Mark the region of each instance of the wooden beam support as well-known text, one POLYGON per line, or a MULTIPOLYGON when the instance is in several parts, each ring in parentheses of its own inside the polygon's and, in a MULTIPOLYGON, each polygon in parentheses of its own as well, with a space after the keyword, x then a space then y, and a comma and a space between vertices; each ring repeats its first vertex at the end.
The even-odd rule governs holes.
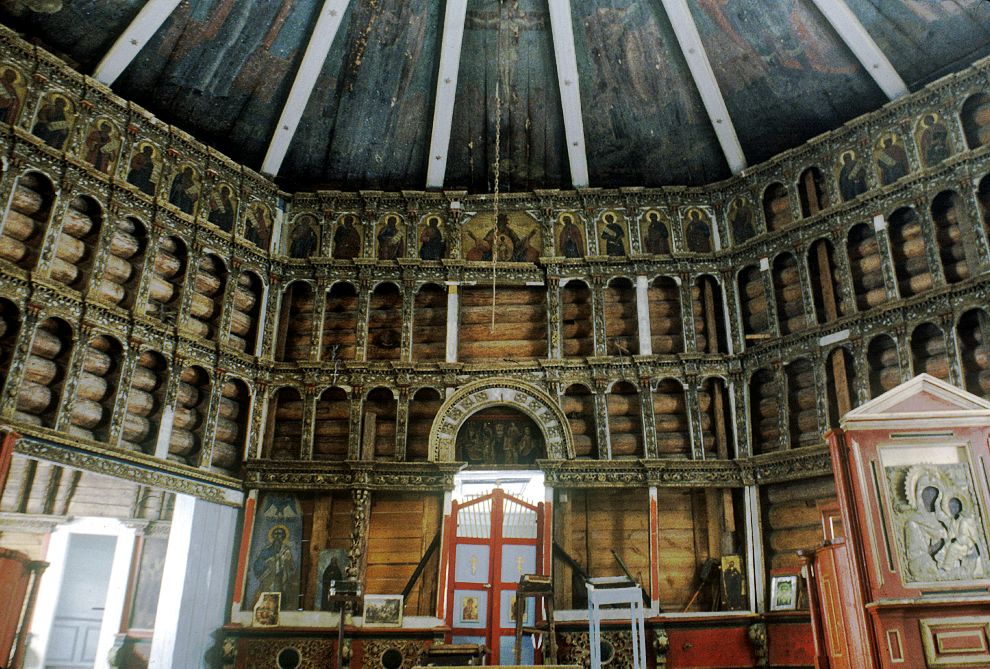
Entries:
POLYGON ((578 75, 570 4, 570 0, 548 0, 556 64, 572 185, 576 188, 583 188, 589 186, 589 178, 578 75))
POLYGON ((747 167, 747 163, 743 150, 739 141, 712 68, 686 0, 661 0, 665 9, 704 105, 724 153, 731 172, 737 174, 747 167))
POLYGON ((325 0, 321 9, 311 36, 288 97, 285 102, 261 168, 261 172, 269 177, 277 175, 308 102, 310 96, 333 43, 350 0, 325 0))
POLYGON ((461 48, 463 37, 467 0, 447 0, 445 11, 441 47, 440 59, 434 103, 434 112, 427 172, 427 188, 442 188, 445 176, 449 147, 454 102, 456 92, 461 48))
POLYGON ((112 84, 134 59, 182 0, 149 0, 142 8, 126 29, 117 39, 96 67, 93 77, 98 81, 108 86, 112 84))
POLYGON ((812 0, 818 9, 836 31, 840 37, 891 101, 907 94, 908 90, 905 84, 885 55, 844 0, 812 0))

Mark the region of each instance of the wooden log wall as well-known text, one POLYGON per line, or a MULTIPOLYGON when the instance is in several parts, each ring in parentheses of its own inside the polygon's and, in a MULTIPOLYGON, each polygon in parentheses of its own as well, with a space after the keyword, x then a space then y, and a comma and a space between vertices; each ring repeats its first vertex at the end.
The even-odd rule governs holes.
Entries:
POLYGON ((887 293, 884 281, 881 256, 874 228, 869 224, 863 223, 853 227, 848 234, 847 251, 852 281, 855 293, 856 306, 858 310, 864 311, 882 304, 887 300, 887 293))
POLYGON ((650 285, 647 292, 648 298, 652 354, 675 354, 684 352, 683 329, 680 300, 680 290, 678 284, 671 277, 658 277, 650 285))
POLYGON ((362 427, 362 459, 370 460, 379 459, 389 460, 394 459, 396 450, 396 424, 397 402, 390 389, 386 388, 375 388, 369 392, 365 400, 362 427))
POLYGON ((562 355, 566 358, 585 357, 594 355, 593 319, 592 294, 587 284, 583 281, 573 280, 566 283, 561 289, 560 307, 561 311, 562 346, 562 355))
POLYGON ((138 355, 127 397, 127 404, 120 444, 123 449, 154 453, 165 402, 165 395, 169 380, 169 367, 162 355, 149 351, 145 351, 138 355))
POLYGON ((148 303, 145 313, 165 322, 175 322, 180 301, 182 288, 188 260, 186 246, 180 239, 167 235, 159 241, 149 281, 148 303))
POLYGON ((75 399, 70 416, 70 432, 76 436, 103 441, 108 440, 111 415, 114 409, 122 357, 122 345, 110 336, 98 335, 85 344, 83 363, 75 399))
POLYGON ((770 324, 767 306, 767 300, 761 271, 754 265, 749 265, 739 272, 737 281, 740 304, 740 314, 746 346, 759 343, 764 340, 770 331, 770 324))
POLYGON ((442 286, 435 284, 425 284, 417 291, 414 301, 413 324, 413 359, 417 361, 443 361, 446 357, 447 292, 442 286))
POLYGON ((761 369, 754 373, 750 380, 749 387, 750 409, 750 419, 752 446, 754 455, 775 451, 780 447, 780 421, 782 393, 777 378, 770 369, 761 369))
POLYGON ((716 377, 711 377, 703 382, 698 391, 698 405, 701 422, 703 451, 706 458, 730 459, 736 457, 736 448, 730 400, 730 391, 723 379, 716 377))
POLYGON ((763 205, 766 224, 769 231, 778 231, 793 223, 793 219, 788 192, 782 183, 773 183, 764 190, 763 205))
POLYGON ((913 208, 905 207, 894 212, 889 219, 889 233, 892 254, 901 297, 910 297, 931 289, 935 284, 926 254, 926 244, 921 220, 913 208))
POLYGON ((912 332, 911 338, 912 365, 914 374, 927 373, 948 382, 950 373, 946 341, 943 331, 937 326, 931 323, 922 323, 912 332))
POLYGON ((712 276, 702 275, 697 279, 692 288, 691 292, 696 344, 698 352, 707 353, 728 353, 728 342, 725 319, 724 301, 720 285, 712 276))
POLYGON ((818 394, 815 383, 815 374, 810 360, 803 358, 795 361, 786 366, 785 371, 786 378, 790 442, 792 448, 819 444, 822 439, 822 431, 818 423, 817 406, 818 394))
MULTIPOLYGON (((314 292, 310 283, 302 281, 297 281, 290 284, 283 293, 282 298, 279 334, 280 339, 275 359, 287 362, 304 361, 309 359, 311 353, 314 311, 314 292)), ((326 336, 326 326, 323 334, 326 336)))
POLYGON ((800 569, 800 562, 796 554, 797 550, 817 547, 822 541, 821 521, 818 506, 835 498, 834 480, 828 476, 784 483, 771 484, 762 488, 763 534, 764 547, 769 569, 800 569))
POLYGON ((234 471, 242 460, 250 426, 249 419, 251 400, 250 392, 244 382, 238 379, 227 379, 222 386, 211 464, 215 468, 227 473, 234 471))
POLYGON ((308 514, 310 533, 301 568, 303 575, 303 585, 301 589, 304 607, 311 610, 321 610, 321 602, 317 601, 316 594, 323 575, 318 572, 320 552, 326 550, 338 550, 349 551, 351 544, 351 535, 353 524, 353 502, 349 491, 340 491, 301 499, 304 514, 308 514))
POLYGON ((403 295, 394 283, 387 282, 377 286, 371 294, 368 319, 368 339, 367 360, 398 360, 400 356, 403 295))
POLYGON ((223 301, 227 277, 227 271, 222 259, 208 254, 201 257, 193 275, 192 290, 190 305, 190 319, 182 325, 189 329, 194 336, 207 340, 216 341, 218 337, 223 306, 223 301))
POLYGON ((990 143, 990 96, 984 93, 979 93, 967 99, 962 108, 961 118, 964 129, 967 145, 971 150, 990 143))
POLYGON ((781 253, 773 261, 772 271, 779 328, 781 335, 789 335, 805 329, 808 325, 806 318, 804 303, 797 260, 792 253, 781 253))
POLYGON ((136 299, 138 286, 143 268, 144 256, 148 244, 146 228, 138 221, 130 217, 119 217, 113 222, 114 228, 105 269, 96 286, 95 297, 112 305, 118 305, 124 308, 133 308, 136 299))
POLYGON ((590 390, 585 385, 575 384, 566 389, 561 401, 561 407, 567 417, 573 439, 575 456, 579 458, 598 458, 598 452, 594 398, 590 390))
POLYGON ((197 366, 191 366, 180 371, 172 429, 169 440, 169 459, 195 466, 199 464, 200 451, 204 442, 204 435, 211 390, 211 379, 205 370, 197 366))
POLYGON ((963 314, 958 323, 957 332, 965 387, 968 391, 985 398, 990 398, 990 317, 985 309, 973 309, 963 314))
POLYGON ((263 291, 262 281, 254 272, 244 271, 237 276, 230 308, 231 310, 230 329, 227 339, 227 344, 235 350, 249 354, 254 352, 257 340, 263 291))
MULTIPOLYGON (((314 457, 319 459, 338 460, 346 459, 348 451, 350 400, 346 391, 342 388, 332 387, 323 391, 317 401, 315 414, 314 457)), ((292 420, 302 420, 302 408, 301 403, 297 411, 292 411, 292 420)), ((287 415, 284 410, 283 415, 287 415)))
MULTIPOLYGON (((366 594, 390 594, 401 593, 440 527, 442 511, 442 495, 386 493, 372 496, 368 543, 368 557, 366 583, 366 594)), ((434 615, 438 550, 424 571, 422 576, 404 603, 404 615, 434 615)))
POLYGON ((897 343, 889 335, 879 335, 869 342, 867 350, 867 362, 869 369, 869 384, 871 397, 875 397, 897 386, 901 381, 897 343))
POLYGON ((604 291, 604 304, 606 339, 606 354, 612 356, 638 355, 638 324, 635 287, 629 279, 619 277, 609 281, 604 291))
POLYGON ((4 218, 2 234, 0 234, 0 258, 6 259, 23 269, 32 269, 36 263, 45 229, 51 216, 55 190, 51 180, 38 172, 29 172, 17 179, 9 207, 4 218))
POLYGON ((54 427, 61 399, 61 395, 73 344, 73 334, 69 325, 60 319, 50 318, 38 325, 25 365, 26 371, 16 401, 16 417, 27 424, 48 427, 54 427))
POLYGON ((408 414, 406 452, 406 459, 412 461, 425 461, 429 459, 429 436, 435 418, 443 402, 443 398, 438 390, 433 388, 421 388, 415 392, 410 401, 408 414))
POLYGON ((357 291, 354 285, 348 282, 338 282, 332 286, 326 298, 326 307, 323 326, 321 360, 328 361, 345 360, 354 360, 356 356, 357 330, 359 317, 358 310, 359 301, 357 291))
POLYGON ((944 191, 935 197, 931 206, 931 213, 935 228, 940 258, 945 278, 948 283, 956 283, 970 277, 971 273, 967 260, 965 244, 959 223, 964 211, 960 196, 955 191, 944 191))
MULTIPOLYGON (((697 577, 698 568, 709 556, 716 557, 710 551, 708 536, 711 519, 704 492, 696 490, 668 490, 658 490, 657 510, 660 533, 658 544, 658 558, 660 574, 660 603, 663 610, 680 612, 688 605, 694 592, 700 584, 697 577)), ((689 610, 694 611, 712 610, 712 589, 705 588, 689 610)))
POLYGON ((545 358, 548 350, 547 335, 546 290, 540 287, 528 286, 497 286, 494 296, 497 316, 493 331, 492 326, 492 286, 480 285, 463 286, 460 293, 460 303, 458 347, 458 360, 469 362, 488 360, 512 361, 545 358))
POLYGON ((827 193, 825 185, 825 179, 820 169, 816 167, 808 167, 799 178, 799 192, 802 217, 806 218, 816 214, 829 206, 827 193))
POLYGON ((825 239, 819 239, 814 242, 809 250, 807 257, 810 283, 817 288, 811 291, 817 322, 823 324, 833 321, 849 312, 843 294, 835 261, 834 250, 830 241, 825 239))
POLYGON ((692 454, 690 425, 687 413, 687 405, 685 390, 680 381, 673 379, 665 379, 657 384, 652 396, 656 431, 658 457, 690 458, 692 454))
POLYGON ((303 401, 297 389, 285 387, 277 390, 269 406, 269 425, 265 442, 268 446, 268 457, 275 459, 297 459, 300 454, 302 439, 303 413, 303 401))
POLYGON ((644 457, 643 436, 639 391, 633 384, 626 382, 618 382, 610 391, 607 398, 608 422, 611 445, 612 458, 633 457, 644 457))
POLYGON ((15 304, 6 299, 0 298, 0 387, 6 384, 21 324, 20 314, 15 304))
POLYGON ((50 268, 51 278, 79 291, 87 284, 101 227, 102 215, 99 204, 91 198, 78 196, 70 201, 62 219, 62 227, 55 248, 55 255, 50 268))
POLYGON ((853 357, 849 350, 844 347, 840 347, 830 352, 825 369, 826 373, 826 387, 828 410, 829 428, 839 428, 842 416, 859 404, 857 400, 856 390, 858 383, 853 357))

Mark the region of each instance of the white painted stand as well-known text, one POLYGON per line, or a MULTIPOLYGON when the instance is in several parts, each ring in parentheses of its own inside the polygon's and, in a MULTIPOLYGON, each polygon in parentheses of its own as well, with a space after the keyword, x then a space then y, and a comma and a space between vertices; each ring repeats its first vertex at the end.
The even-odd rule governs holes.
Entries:
POLYGON ((645 617, 643 605, 643 594, 640 587, 633 585, 623 585, 630 583, 629 579, 623 577, 589 578, 586 585, 588 595, 589 617, 589 645, 591 664, 591 669, 601 669, 601 618, 600 607, 604 605, 617 604, 625 604, 629 606, 629 616, 631 624, 633 659, 633 669, 646 669, 645 642, 645 617))

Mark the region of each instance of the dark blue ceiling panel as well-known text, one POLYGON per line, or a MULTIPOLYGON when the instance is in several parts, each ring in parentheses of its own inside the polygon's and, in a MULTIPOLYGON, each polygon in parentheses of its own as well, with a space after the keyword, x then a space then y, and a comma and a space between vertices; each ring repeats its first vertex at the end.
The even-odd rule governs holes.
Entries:
POLYGON ((324 186, 359 188, 410 188, 424 185, 440 42, 439 31, 442 9, 439 3, 422 0, 410 0, 397 4, 354 2, 342 25, 316 85, 279 176, 283 182, 312 183, 324 186))
POLYGON ((91 72, 116 39, 126 28, 147 0, 84 0, 64 1, 56 0, 47 3, 8 1, 0 2, 0 16, 5 24, 28 34, 42 36, 47 47, 65 57, 87 74, 91 72))
POLYGON ((810 0, 779 0, 775 2, 754 2, 750 0, 699 0, 689 3, 749 164, 755 164, 884 104, 886 97, 810 0))
POLYGON ((604 187, 637 184, 648 186, 671 184, 695 185, 707 183, 729 176, 728 167, 671 26, 659 3, 645 3, 635 0, 590 0, 572 4, 575 36, 591 185, 604 187))
POLYGON ((262 2, 247 2, 240 0, 192 0, 180 4, 114 86, 114 90, 126 98, 133 100, 255 169, 259 167, 311 33, 321 4, 320 0, 273 0, 262 2))
POLYGON ((512 3, 493 0, 470 0, 468 4, 454 108, 445 184, 475 191, 491 191, 494 186, 496 120, 499 114, 496 108, 496 88, 501 102, 501 122, 500 189, 505 190, 526 190, 534 188, 568 186, 570 179, 550 23, 546 0, 518 0, 512 3))
POLYGON ((973 60, 990 54, 990 3, 985 0, 956 0, 939 2, 912 0, 893 2, 889 0, 847 0, 851 8, 912 91, 935 79, 969 65, 973 60))

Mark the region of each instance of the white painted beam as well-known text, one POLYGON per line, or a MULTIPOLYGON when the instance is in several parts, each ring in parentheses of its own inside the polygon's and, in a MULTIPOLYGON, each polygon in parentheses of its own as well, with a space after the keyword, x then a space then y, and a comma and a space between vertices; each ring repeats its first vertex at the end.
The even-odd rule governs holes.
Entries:
POLYGON ((745 156, 739 141, 712 68, 686 0, 661 0, 665 9, 704 105, 724 153, 732 174, 740 173, 747 165, 745 156))
POLYGON ((814 3, 867 71, 891 101, 909 93, 907 87, 890 62, 856 16, 849 8, 844 0, 813 0, 814 3))
POLYGON ((570 0, 548 0, 556 64, 572 184, 576 189, 589 186, 589 179, 577 66, 570 4, 570 0))
POLYGON ((444 181, 448 155, 453 112, 466 13, 467 0, 447 0, 445 10, 439 67, 434 104, 434 112, 427 172, 427 188, 442 188, 444 181))
POLYGON ((285 102, 261 168, 262 173, 269 176, 277 175, 319 75, 335 38, 350 0, 325 0, 322 7, 288 97, 285 102))
POLYGON ((93 75, 95 79, 108 86, 112 84, 133 60, 182 0, 149 0, 142 8, 98 64, 93 75))

